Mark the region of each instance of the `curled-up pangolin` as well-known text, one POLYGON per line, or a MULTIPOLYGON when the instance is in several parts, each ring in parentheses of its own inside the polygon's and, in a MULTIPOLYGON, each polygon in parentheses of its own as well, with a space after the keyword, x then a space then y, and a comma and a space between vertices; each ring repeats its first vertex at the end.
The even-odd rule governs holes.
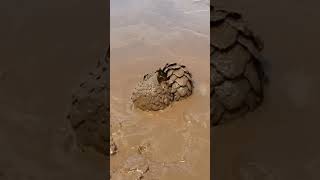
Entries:
POLYGON ((154 72, 145 75, 141 81, 138 84, 134 90, 131 98, 135 106, 142 110, 151 111, 155 111, 164 109, 168 106, 174 101, 178 101, 187 97, 192 94, 193 86, 192 77, 191 73, 187 70, 185 66, 177 63, 173 63, 171 64, 167 64, 163 67, 154 72))

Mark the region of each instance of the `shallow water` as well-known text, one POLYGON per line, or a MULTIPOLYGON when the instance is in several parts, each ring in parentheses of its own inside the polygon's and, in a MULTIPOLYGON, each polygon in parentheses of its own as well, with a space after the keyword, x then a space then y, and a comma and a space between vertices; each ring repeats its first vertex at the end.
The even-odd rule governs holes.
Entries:
POLYGON ((150 1, 126 0, 111 0, 111 66, 110 89, 111 133, 119 149, 118 153, 111 158, 111 173, 118 171, 123 165, 126 160, 136 154, 139 145, 148 144, 150 152, 143 156, 150 161, 159 165, 149 171, 157 172, 151 176, 162 179, 209 179, 210 159, 210 126, 209 111, 210 97, 209 86, 210 82, 209 75, 210 71, 209 60, 209 8, 207 1, 163 0, 150 1), (163 66, 168 62, 178 62, 186 65, 193 75, 195 86, 192 96, 182 101, 174 103, 165 110, 157 112, 143 112, 133 107, 130 98, 133 89, 142 76, 163 66))

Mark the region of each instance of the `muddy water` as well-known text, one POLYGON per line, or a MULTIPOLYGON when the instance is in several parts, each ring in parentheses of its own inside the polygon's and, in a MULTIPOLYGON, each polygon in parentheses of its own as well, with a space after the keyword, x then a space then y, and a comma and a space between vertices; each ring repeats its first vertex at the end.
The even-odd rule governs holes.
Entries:
POLYGON ((114 179, 128 178, 132 175, 124 169, 130 160, 139 157, 144 159, 149 168, 144 175, 145 179, 152 178, 169 180, 174 179, 209 179, 210 173, 210 138, 209 107, 210 101, 209 86, 210 82, 209 75, 209 8, 205 2, 197 2, 181 0, 159 0, 155 1, 121 0, 111 0, 111 70, 110 87, 111 135, 118 147, 118 153, 111 157, 111 174, 114 179), (163 66, 168 62, 178 62, 186 65, 193 75, 195 86, 193 95, 182 101, 174 103, 165 110, 157 112, 143 112, 133 107, 130 98, 133 89, 138 81, 142 79, 143 75, 163 66))

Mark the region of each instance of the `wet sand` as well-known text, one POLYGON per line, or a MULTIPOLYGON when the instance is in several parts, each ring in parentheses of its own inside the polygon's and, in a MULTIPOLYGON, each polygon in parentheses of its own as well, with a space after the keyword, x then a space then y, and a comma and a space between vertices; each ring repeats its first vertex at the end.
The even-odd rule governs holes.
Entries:
POLYGON ((0 145, 1 149, 0 160, 0 180, 40 180, 75 179, 79 180, 98 179, 103 179, 107 176, 104 157, 89 153, 80 153, 75 145, 70 125, 66 118, 71 102, 72 91, 86 78, 89 71, 93 70, 99 57, 103 54, 108 34, 107 20, 108 14, 106 0, 92 2, 86 1, 41 1, 37 0, 25 1, 17 1, 5 0, 0 2, 1 9, 0 18, 3 26, 0 31, 1 40, 0 67, 0 110, 0 145))
POLYGON ((145 179, 164 179, 168 180, 185 179, 210 179, 210 169, 210 119, 209 62, 209 7, 204 4, 195 4, 191 1, 176 1, 172 0, 164 1, 159 0, 150 2, 146 1, 111 1, 111 54, 110 93, 111 131, 112 137, 118 148, 118 152, 111 157, 111 174, 113 179, 132 178, 134 172, 127 169, 139 169, 145 179), (192 74, 195 82, 195 88, 193 93, 189 98, 173 104, 165 110, 157 112, 144 112, 138 109, 134 108, 130 99, 132 91, 145 74, 154 71, 169 62, 177 62, 186 65, 192 74), (142 161, 144 165, 138 166, 142 161), (135 2, 133 6, 129 2, 135 2))
POLYGON ((306 179, 311 180, 320 179, 319 129, 319 93, 320 88, 318 47, 320 26, 318 21, 320 13, 317 9, 320 4, 316 1, 263 1, 243 0, 239 1, 231 0, 220 0, 216 2, 219 7, 241 12, 257 34, 261 36, 265 43, 265 56, 270 64, 270 83, 266 90, 266 98, 261 108, 242 119, 237 120, 213 129, 214 154, 215 170, 214 168, 215 179, 224 180, 247 180, 251 179, 268 180, 279 179, 283 180, 306 179))

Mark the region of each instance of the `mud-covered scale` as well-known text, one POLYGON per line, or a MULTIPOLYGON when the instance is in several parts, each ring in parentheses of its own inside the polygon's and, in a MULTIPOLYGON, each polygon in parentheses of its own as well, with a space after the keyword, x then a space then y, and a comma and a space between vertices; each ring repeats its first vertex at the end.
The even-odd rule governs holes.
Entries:
POLYGON ((211 53, 211 61, 210 65, 211 75, 211 121, 214 126, 218 125, 226 121, 226 120, 238 118, 246 114, 247 112, 255 110, 261 103, 263 99, 263 91, 265 76, 261 64, 262 57, 260 52, 263 50, 263 42, 248 28, 246 23, 242 18, 241 14, 224 10, 217 10, 211 5, 210 35, 211 53))
POLYGON ((168 106, 174 101, 178 101, 187 97, 192 94, 193 87, 192 76, 190 72, 186 68, 186 66, 176 63, 168 64, 154 72, 145 75, 141 81, 138 84, 134 90, 131 98, 135 106, 142 110, 151 111, 156 111, 164 109, 168 106))
POLYGON ((174 100, 178 101, 179 100, 185 97, 191 96, 193 87, 192 80, 192 76, 190 72, 188 71, 184 65, 174 63, 172 64, 167 64, 163 69, 167 76, 169 86, 171 89, 171 93, 173 93, 174 100))

